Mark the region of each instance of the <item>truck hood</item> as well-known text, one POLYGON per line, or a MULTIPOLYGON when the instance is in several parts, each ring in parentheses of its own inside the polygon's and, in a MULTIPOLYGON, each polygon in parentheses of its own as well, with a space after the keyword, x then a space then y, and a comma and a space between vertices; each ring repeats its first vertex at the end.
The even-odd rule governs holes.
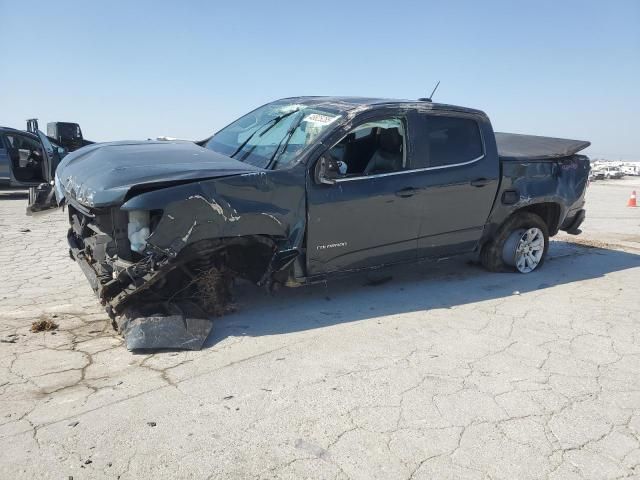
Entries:
POLYGON ((235 175, 259 171, 259 168, 233 159, 187 141, 123 141, 117 142, 94 144, 80 149, 68 155, 57 168, 55 182, 58 201, 65 197, 71 197, 83 205, 91 207, 100 207, 122 203, 130 189, 135 186, 150 186, 154 184, 166 184, 235 175))

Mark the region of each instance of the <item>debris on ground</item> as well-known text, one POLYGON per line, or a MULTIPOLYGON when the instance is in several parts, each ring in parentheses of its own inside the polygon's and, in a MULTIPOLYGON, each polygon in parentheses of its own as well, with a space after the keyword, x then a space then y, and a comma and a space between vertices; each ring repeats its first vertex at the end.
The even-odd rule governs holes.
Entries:
POLYGON ((52 331, 58 329, 59 325, 53 321, 49 319, 40 319, 40 320, 33 322, 31 328, 31 332, 35 333, 45 331, 52 331))
POLYGON ((205 312, 192 302, 183 301, 179 303, 169 303, 157 305, 151 304, 141 305, 126 309, 123 315, 116 319, 118 330, 124 337, 127 349, 131 351, 138 350, 176 349, 199 350, 213 328, 213 323, 205 312))
POLYGON ((221 316, 234 310, 231 300, 231 288, 233 284, 233 277, 231 271, 211 268, 194 276, 185 286, 164 302, 137 303, 125 308, 120 317, 115 320, 118 332, 123 335, 128 350, 143 350, 176 349, 200 350, 213 327, 212 317, 221 316))
POLYGON ((151 427, 155 427, 157 424, 156 422, 152 421, 148 422, 147 421, 147 425, 151 427))

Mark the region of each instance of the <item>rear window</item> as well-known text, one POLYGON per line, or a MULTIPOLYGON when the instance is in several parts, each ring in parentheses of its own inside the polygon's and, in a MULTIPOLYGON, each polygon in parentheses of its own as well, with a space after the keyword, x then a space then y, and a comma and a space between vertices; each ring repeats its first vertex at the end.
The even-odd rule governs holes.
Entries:
POLYGON ((448 116, 433 116, 429 115, 426 124, 429 149, 429 167, 451 165, 468 162, 483 155, 483 146, 479 127, 476 121, 468 118, 460 118, 448 116))
POLYGON ((66 138, 81 138, 82 134, 78 125, 73 123, 65 123, 59 122, 57 126, 58 132, 58 136, 66 138))

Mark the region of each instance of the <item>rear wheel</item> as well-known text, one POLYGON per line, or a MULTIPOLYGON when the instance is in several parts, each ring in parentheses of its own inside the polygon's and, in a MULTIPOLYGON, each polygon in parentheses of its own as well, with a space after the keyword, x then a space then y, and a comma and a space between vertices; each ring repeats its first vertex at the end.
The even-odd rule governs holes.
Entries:
POLYGON ((481 254, 481 260, 484 267, 491 271, 517 271, 521 273, 529 273, 543 264, 548 250, 549 240, 547 224, 537 215, 527 212, 520 212, 513 215, 500 227, 495 237, 483 247, 481 254))

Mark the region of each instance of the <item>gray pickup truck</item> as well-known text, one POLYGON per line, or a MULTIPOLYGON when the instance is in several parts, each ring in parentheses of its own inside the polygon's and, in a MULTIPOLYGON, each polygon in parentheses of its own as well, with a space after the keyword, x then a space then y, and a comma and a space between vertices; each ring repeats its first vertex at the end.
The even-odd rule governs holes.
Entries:
POLYGON ((184 303, 198 303, 204 294, 200 280, 208 276, 229 284, 235 276, 269 287, 303 285, 339 275, 393 264, 477 252, 483 265, 491 271, 531 272, 543 264, 551 236, 562 230, 576 235, 584 218, 584 197, 589 171, 589 158, 576 154, 590 142, 494 132, 486 114, 477 110, 423 101, 333 97, 299 97, 279 100, 255 109, 202 142, 132 141, 90 145, 68 155, 59 166, 55 178, 57 204, 67 203, 70 226, 68 237, 71 255, 80 265, 95 292, 113 317, 152 317, 199 316, 185 313, 184 303))

